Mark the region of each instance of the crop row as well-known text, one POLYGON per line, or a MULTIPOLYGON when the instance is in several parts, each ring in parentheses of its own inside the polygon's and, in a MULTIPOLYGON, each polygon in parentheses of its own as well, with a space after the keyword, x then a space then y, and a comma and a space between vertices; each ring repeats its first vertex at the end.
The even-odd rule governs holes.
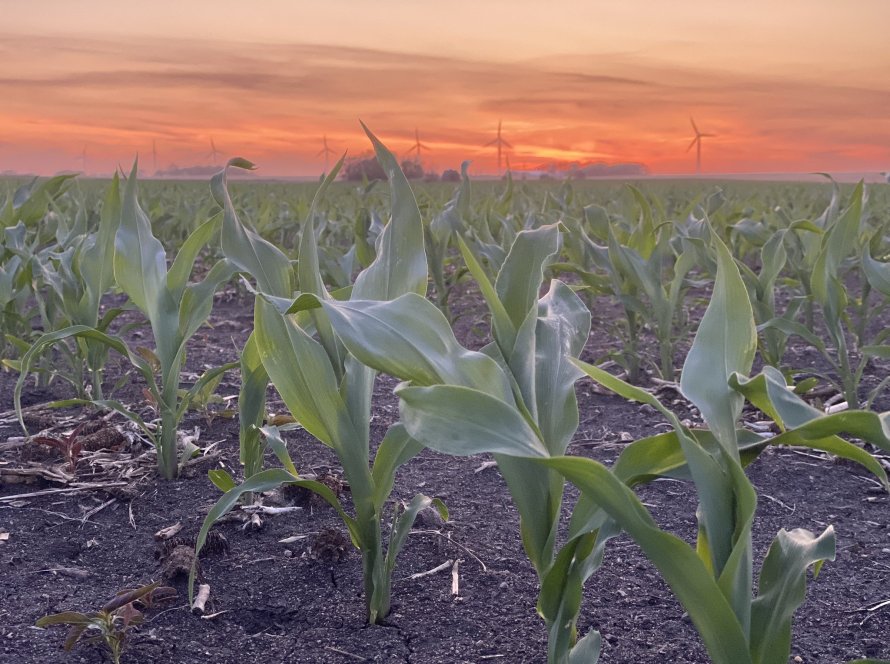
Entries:
MULTIPOLYGON (((890 295, 885 218, 871 212, 863 184, 844 195, 833 182, 828 206, 805 205, 805 216, 772 207, 732 211, 721 193, 685 204, 629 188, 631 210, 619 215, 598 204, 579 205, 571 186, 549 189, 537 207, 509 180, 502 193, 474 206, 467 170, 452 197, 425 216, 394 156, 367 132, 390 184, 389 220, 385 224, 371 201, 375 187, 367 183, 341 210, 326 202, 343 160, 323 179, 305 213, 298 243, 291 248, 286 226, 244 223, 229 193, 228 170, 253 168, 236 158, 211 181, 212 202, 193 206, 201 222, 187 233, 168 227, 165 239, 179 244, 173 261, 156 234, 167 220, 153 220, 140 204, 136 170, 111 182, 98 215, 65 213, 66 177, 25 185, 11 195, 2 213, 3 245, 0 251, 0 305, 4 329, 4 366, 18 372, 16 407, 28 380, 70 382, 76 396, 56 405, 90 405, 117 411, 136 425, 156 448, 159 474, 171 479, 195 449, 177 443, 177 429, 189 406, 211 393, 225 370, 240 369, 239 432, 243 477, 212 470, 210 480, 224 493, 201 526, 197 549, 225 513, 284 483, 309 489, 336 509, 362 557, 368 622, 379 622, 389 614, 392 570, 417 515, 427 508, 448 512, 437 498, 417 494, 407 505, 390 501, 397 470, 425 447, 450 455, 493 454, 521 518, 521 541, 541 584, 537 608, 548 629, 548 661, 557 664, 593 663, 599 658, 600 634, 576 632, 583 586, 608 553, 608 541, 624 531, 639 544, 687 611, 715 663, 780 663, 789 660, 792 615, 804 599, 807 570, 835 557, 834 531, 781 530, 768 550, 755 583, 752 531, 758 496, 744 469, 769 446, 792 445, 817 449, 862 465, 889 487, 881 462, 845 434, 890 452, 890 424, 872 408, 888 380, 863 388, 864 371, 890 355, 878 318, 890 295), (580 422, 574 384, 585 375, 616 394, 657 409, 672 429, 628 444, 612 468, 565 452, 580 422), (238 276, 254 296, 254 326, 237 362, 212 368, 186 390, 179 380, 189 340, 208 319, 217 290, 238 276), (277 426, 266 423, 266 391, 273 384, 299 426, 336 453, 351 490, 351 508, 314 476, 300 473, 277 426), (694 484, 698 498, 698 536, 694 546, 659 528, 632 489, 665 476, 694 484), (449 296, 461 282, 474 282, 489 312, 491 341, 478 352, 463 347, 454 335, 449 296), (691 332, 690 299, 709 297, 679 375, 679 390, 701 414, 704 428, 691 428, 640 385, 647 375, 673 382, 676 358, 691 332), (149 421, 107 392, 103 371, 111 351, 123 357, 143 379, 158 419, 149 421), (591 331, 591 308, 604 296, 618 303, 621 349, 593 364, 579 360, 591 331), (399 420, 373 450, 369 424, 376 373, 398 378, 399 420), (125 308, 137 308, 151 327, 155 348, 132 347, 112 325, 125 308), (802 374, 783 364, 790 337, 797 335, 823 357, 826 372, 802 374), (747 401, 776 423, 778 435, 746 430, 739 414, 747 401), (564 537, 558 532, 568 482, 581 490, 564 537), (822 410, 804 399, 818 385, 832 387, 840 403, 822 410), (127 307, 101 308, 110 291, 126 295, 127 307), (651 362, 642 351, 643 335, 651 335, 657 350, 651 362), (263 467, 269 449, 281 465, 263 467), (758 350, 763 369, 751 374, 758 350)), ((275 199, 250 208, 267 212, 275 199)))

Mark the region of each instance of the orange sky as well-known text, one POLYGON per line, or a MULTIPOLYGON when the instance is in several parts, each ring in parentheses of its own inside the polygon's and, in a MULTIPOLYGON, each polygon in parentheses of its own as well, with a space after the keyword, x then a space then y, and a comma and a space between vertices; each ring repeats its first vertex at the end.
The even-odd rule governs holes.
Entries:
POLYGON ((515 167, 553 161, 639 161, 656 173, 693 173, 695 152, 685 152, 691 137, 690 114, 704 131, 718 135, 704 143, 703 172, 777 172, 890 170, 890 3, 886 0, 652 1, 398 0, 263 1, 254 3, 219 1, 0 0, 0 169, 46 173, 79 168, 81 151, 86 147, 88 172, 107 172, 139 153, 146 168, 152 170, 152 142, 157 143, 157 166, 208 164, 211 137, 226 156, 237 154, 254 160, 266 175, 315 174, 321 170, 321 136, 326 133, 331 147, 357 154, 368 149, 357 122, 361 118, 393 149, 402 153, 412 144, 415 126, 431 149, 424 162, 441 170, 472 158, 475 173, 496 171, 495 151, 480 147, 493 138, 500 118, 515 167))

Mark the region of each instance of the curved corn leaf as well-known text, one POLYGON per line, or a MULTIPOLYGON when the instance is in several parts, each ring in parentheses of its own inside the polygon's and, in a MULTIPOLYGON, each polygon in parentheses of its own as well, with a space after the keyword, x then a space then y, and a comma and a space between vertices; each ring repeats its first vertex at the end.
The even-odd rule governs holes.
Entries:
POLYGON ((223 221, 221 235, 221 245, 224 255, 237 266, 237 269, 250 275, 256 280, 257 287, 260 291, 279 297, 290 297, 293 291, 292 278, 292 270, 289 258, 276 247, 243 225, 236 213, 227 188, 227 172, 229 167, 252 169, 253 165, 245 160, 235 159, 229 161, 224 169, 211 179, 211 192, 216 202, 223 210, 223 221))
POLYGON ((91 622, 91 618, 83 613, 71 611, 67 611, 42 617, 35 622, 35 626, 43 628, 48 626, 61 624, 80 625, 89 625, 91 622))
POLYGON ((890 297, 890 263, 881 262, 874 259, 871 254, 868 243, 863 248, 861 256, 861 263, 862 269, 871 287, 880 292, 885 296, 890 297))
POLYGON ((648 511, 631 490, 601 464, 588 459, 572 457, 556 457, 537 461, 557 470, 597 504, 633 538, 659 570, 675 595, 687 610, 715 664, 751 664, 746 634, 719 586, 696 553, 682 540, 658 528, 648 511))
MULTIPOLYGON (((301 235, 297 270, 298 280, 301 291, 313 294, 322 299, 331 299, 322 278, 318 258, 318 249, 315 228, 315 218, 318 205, 337 176, 345 159, 344 154, 324 179, 315 194, 301 235)), ((310 314, 322 344, 327 352, 338 375, 342 375, 343 366, 345 359, 343 351, 334 334, 328 321, 316 312, 310 314)))
POLYGON ((734 438, 735 424, 741 410, 743 398, 728 385, 730 375, 736 372, 747 375, 751 367, 756 349, 757 337, 752 309, 745 286, 732 256, 724 243, 714 234, 712 242, 717 253, 718 269, 711 301, 703 317, 682 369, 680 385, 682 393, 699 408, 704 419, 731 457, 737 457, 734 438))
MULTIPOLYGON (((461 385, 489 392, 504 400, 512 400, 509 382, 495 361, 481 353, 467 350, 459 344, 446 318, 434 304, 417 294, 409 293, 390 301, 383 302, 354 300, 344 302, 328 301, 321 302, 333 327, 349 352, 364 364, 402 380, 409 380, 417 385, 425 386, 443 383, 461 385)), ((310 299, 304 295, 300 299, 304 304, 310 299)))
POLYGON ((743 394, 746 399, 777 423, 782 431, 789 427, 796 427, 821 416, 821 412, 808 404, 788 388, 784 375, 777 369, 767 366, 756 377, 748 378, 736 372, 730 376, 729 383, 732 388, 743 394))
POLYGON ((219 231, 222 221, 222 216, 218 214, 195 229, 182 244, 167 274, 166 285, 173 298, 177 300, 187 285, 194 268, 194 264, 201 250, 219 231))
MULTIPOLYGON (((208 513, 204 520, 196 538, 195 553, 195 562, 204 545, 210 530, 215 523, 237 505, 242 494, 269 491, 283 484, 291 484, 311 490, 325 500, 337 511, 350 533, 354 544, 358 544, 358 530, 354 519, 344 512, 337 498, 330 488, 319 482, 300 478, 281 468, 272 468, 259 472, 222 496, 208 513)), ((196 572, 196 563, 194 563, 190 571, 188 583, 188 594, 190 604, 194 598, 194 584, 196 572)))
POLYGON ((535 376, 536 422, 550 454, 559 455, 564 453, 579 424, 578 404, 575 394, 575 383, 582 373, 570 360, 580 355, 590 333, 591 315, 586 305, 568 286, 554 279, 547 294, 539 300, 536 323, 534 364, 535 376))
POLYGON ((374 489, 373 503, 378 511, 382 509, 393 488, 395 472, 402 465, 418 454, 423 448, 422 444, 409 436, 401 424, 396 424, 387 431, 377 450, 371 472, 374 489))
POLYGON ((833 527, 829 526, 818 538, 807 530, 799 529, 789 531, 781 530, 771 546, 764 561, 759 579, 758 594, 752 604, 751 645, 752 661, 758 664, 786 664, 791 647, 792 625, 793 612, 804 602, 806 591, 806 574, 809 567, 815 565, 818 569, 823 561, 835 559, 835 539, 833 527))
POLYGON ((147 316, 154 331, 158 355, 164 367, 170 366, 177 353, 178 344, 174 332, 178 327, 178 303, 168 289, 166 253, 160 241, 152 233, 151 222, 137 201, 137 160, 125 185, 120 225, 115 236, 114 273, 117 284, 137 307, 147 316))
POLYGON ((425 295, 427 286, 428 276, 421 217, 414 195, 404 174, 399 167, 397 160, 362 122, 362 126, 373 145, 378 161, 386 173, 390 183, 392 216, 390 221, 385 227, 378 239, 377 255, 373 263, 358 276, 353 287, 352 297, 356 299, 390 300, 409 292, 425 295))
POLYGON ((401 419, 407 433, 427 447, 451 455, 464 456, 488 452, 517 456, 547 456, 547 451, 540 439, 514 406, 481 391, 461 386, 437 385, 426 387, 412 387, 402 384, 395 391, 400 400, 401 419))
POLYGON ((154 375, 148 362, 138 354, 132 352, 121 338, 108 335, 91 327, 80 325, 75 325, 53 332, 42 335, 29 349, 21 359, 20 372, 14 390, 14 405, 22 428, 27 430, 22 418, 21 403, 21 395, 25 380, 31 369, 32 363, 49 347, 68 338, 89 340, 109 347, 126 357, 141 374, 151 388, 157 393, 157 388, 154 383, 154 375))
POLYGON ((322 346, 288 318, 282 316, 275 307, 259 296, 255 302, 254 334, 263 366, 291 412, 308 432, 327 445, 332 447, 336 442, 360 438, 354 430, 339 390, 339 385, 328 356, 322 346))
MULTIPOLYGON (((495 280, 495 287, 498 297, 515 328, 519 329, 538 300, 539 291, 543 278, 543 270, 557 253, 559 248, 559 230, 557 224, 530 230, 525 230, 518 233, 495 280)), ((510 349, 501 347, 507 355, 510 349)))
POLYGON ((263 425, 266 403, 266 391, 269 379, 262 362, 257 344, 255 332, 251 332, 242 351, 240 362, 241 382, 238 399, 239 437, 240 461, 245 468, 245 475, 249 477, 261 469, 264 446, 261 442, 259 428, 263 425))

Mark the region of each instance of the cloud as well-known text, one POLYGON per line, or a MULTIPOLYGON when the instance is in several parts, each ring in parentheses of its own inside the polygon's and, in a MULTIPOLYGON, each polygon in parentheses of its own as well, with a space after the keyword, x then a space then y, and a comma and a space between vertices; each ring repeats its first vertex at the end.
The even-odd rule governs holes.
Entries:
POLYGON ((850 154, 850 146, 883 145, 883 151, 867 150, 868 159, 890 158, 890 124, 884 112, 890 105, 890 89, 881 81, 873 87, 848 85, 842 80, 810 80, 776 76, 766 72, 739 73, 661 65, 630 55, 569 56, 500 63, 451 56, 394 53, 385 50, 306 44, 230 44, 222 41, 92 38, 49 38, 8 34, 0 36, 0 95, 4 100, 0 121, 22 145, 60 146, 72 153, 88 141, 100 160, 104 154, 110 161, 161 138, 170 157, 182 161, 202 155, 211 135, 220 145, 235 146, 275 162, 296 154, 292 170, 311 164, 321 132, 340 145, 364 145, 356 121, 360 117, 397 148, 407 147, 416 126, 434 151, 430 158, 456 163, 467 155, 483 166, 493 164, 494 156, 480 151, 501 119, 518 159, 562 152, 594 158, 645 160, 667 170, 690 161, 683 151, 690 135, 688 117, 693 114, 703 129, 718 134, 706 151, 712 164, 728 168, 734 158, 751 161, 751 153, 791 155, 807 168, 812 155, 850 154))

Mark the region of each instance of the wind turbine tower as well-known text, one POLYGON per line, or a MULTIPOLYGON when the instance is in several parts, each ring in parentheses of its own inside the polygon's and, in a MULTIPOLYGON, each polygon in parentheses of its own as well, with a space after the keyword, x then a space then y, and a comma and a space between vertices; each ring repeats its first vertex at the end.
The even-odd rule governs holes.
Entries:
POLYGON ((80 157, 78 158, 81 163, 81 169, 86 176, 87 168, 87 147, 84 143, 80 157))
POLYGON ((687 152, 694 146, 696 147, 696 175, 701 175, 701 152, 702 138, 709 138, 717 136, 711 133, 704 133, 699 130, 693 118, 690 116, 690 121, 695 135, 688 147, 687 152))
POLYGON ((415 162, 419 164, 421 160, 421 155, 422 151, 430 151, 430 148, 421 142, 419 138, 419 132, 417 128, 415 130, 415 143, 407 152, 409 154, 413 152, 415 153, 415 162))
POLYGON ((153 174, 157 174, 158 170, 157 153, 156 141, 153 138, 152 147, 153 174))
POLYGON ((502 121, 499 120, 497 133, 497 137, 493 140, 485 144, 483 147, 496 146, 497 150, 498 168, 498 176, 500 176, 502 171, 502 154, 503 148, 512 149, 513 146, 502 137, 502 121))
POLYGON ((217 165, 217 157, 222 153, 216 148, 214 140, 212 137, 210 139, 211 151, 206 155, 211 158, 213 167, 217 165))
POLYGON ((326 135, 323 135, 323 149, 316 154, 316 157, 323 156, 325 164, 324 173, 327 174, 329 169, 329 155, 333 155, 335 151, 328 146, 326 135))

